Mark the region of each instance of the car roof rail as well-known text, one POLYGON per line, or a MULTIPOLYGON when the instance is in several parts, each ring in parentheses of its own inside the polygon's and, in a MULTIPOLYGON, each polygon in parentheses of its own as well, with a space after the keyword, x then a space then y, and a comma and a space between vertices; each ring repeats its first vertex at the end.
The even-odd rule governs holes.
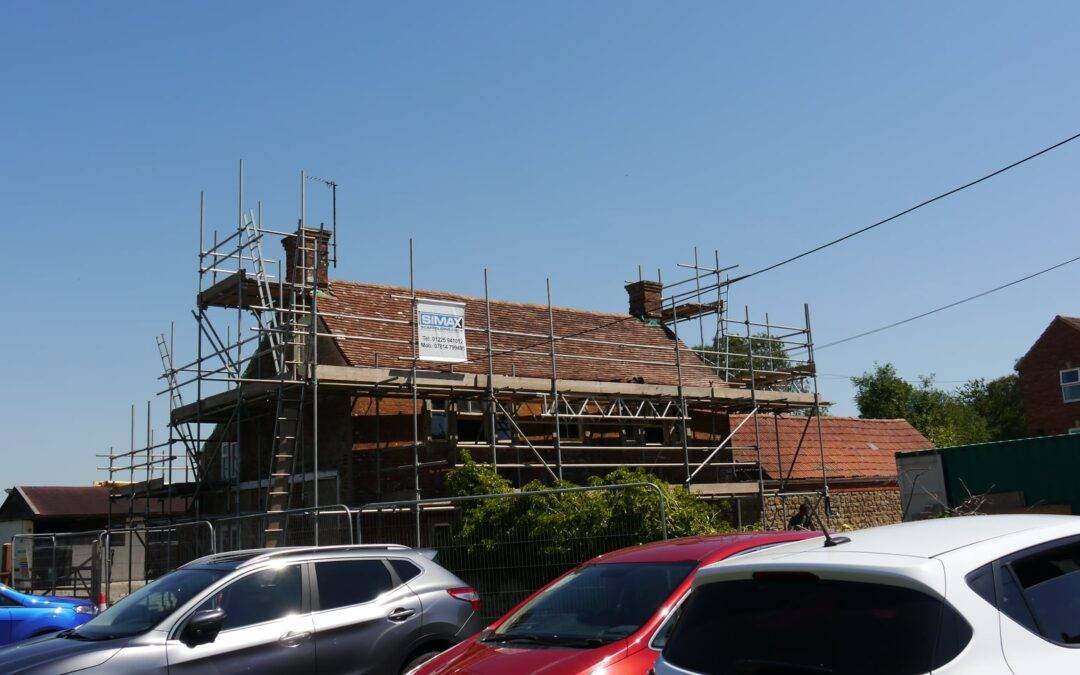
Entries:
POLYGON ((344 545, 320 546, 309 546, 287 547, 272 549, 265 549, 259 554, 240 563, 238 568, 260 563, 269 560, 290 555, 320 553, 334 553, 354 551, 393 550, 411 550, 410 547, 397 544, 346 544, 344 545))
POLYGON ((210 554, 186 563, 180 567, 238 561, 237 569, 245 567, 272 559, 289 555, 312 553, 383 550, 412 550, 410 547, 398 544, 345 544, 326 546, 296 546, 272 548, 247 549, 210 554))

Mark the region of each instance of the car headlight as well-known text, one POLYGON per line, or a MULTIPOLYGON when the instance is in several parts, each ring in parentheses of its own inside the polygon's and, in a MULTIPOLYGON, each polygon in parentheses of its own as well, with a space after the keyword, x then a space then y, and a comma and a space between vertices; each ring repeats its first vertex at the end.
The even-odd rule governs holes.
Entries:
POLYGON ((78 605, 74 607, 75 614, 96 615, 98 612, 97 607, 90 605, 78 605))

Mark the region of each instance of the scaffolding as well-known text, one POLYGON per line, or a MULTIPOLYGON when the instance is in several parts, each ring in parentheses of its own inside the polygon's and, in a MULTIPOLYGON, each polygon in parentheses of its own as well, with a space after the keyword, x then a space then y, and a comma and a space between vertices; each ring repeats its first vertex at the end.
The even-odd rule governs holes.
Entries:
MULTIPOLYGON (((148 408, 146 445, 136 449, 133 412, 131 449, 107 454, 109 483, 116 499, 128 499, 129 516, 137 494, 185 498, 191 517, 209 517, 200 507, 207 494, 229 494, 232 514, 265 512, 267 542, 274 546, 288 510, 341 502, 339 471, 332 471, 340 491, 332 500, 319 495, 328 471, 320 462, 320 401, 332 396, 370 401, 374 409, 374 473, 376 497, 384 499, 389 478, 408 474, 407 498, 424 499, 423 474, 433 468, 450 466, 460 449, 478 453, 521 487, 526 478, 567 479, 626 466, 654 471, 706 498, 755 498, 764 512, 767 497, 825 496, 828 512, 828 490, 809 306, 793 326, 752 318, 748 307, 735 319, 728 308, 733 283, 715 250, 712 265, 701 263, 696 247, 691 262, 677 264, 684 277, 664 286, 659 269, 650 306, 638 314, 598 320, 596 327, 559 332, 550 279, 546 282, 546 331, 494 322, 488 270, 483 271, 484 297, 471 299, 474 311, 465 323, 469 354, 464 364, 431 364, 420 359, 417 305, 426 293, 417 291, 413 241, 409 240, 408 286, 386 296, 405 310, 395 315, 320 309, 320 301, 335 292, 327 271, 337 264, 337 183, 300 173, 300 212, 295 232, 264 226, 261 201, 246 209, 241 161, 235 229, 207 232, 204 195, 200 195, 194 355, 186 363, 174 364, 174 331, 157 338, 170 416, 166 440, 154 443, 148 408), (776 475, 764 472, 761 425, 782 414, 804 414, 807 423, 789 464, 816 451, 822 472, 814 485, 787 480, 779 432, 775 434, 776 475), (565 377, 586 363, 599 369, 617 364, 674 373, 673 383, 584 381, 565 377), (320 345, 349 341, 384 346, 366 363, 335 364, 320 354, 320 345), (613 339, 597 333, 624 321, 657 325, 669 338, 662 344, 613 339), (314 181, 330 189, 330 226, 309 227, 306 216, 307 185, 314 181), (381 407, 391 401, 410 416, 409 438, 398 438, 394 446, 380 436, 381 407), (256 480, 243 481, 236 463, 241 455, 257 457, 256 480), (546 372, 517 373, 515 358, 544 359, 546 372), (327 319, 371 327, 354 333, 328 328, 327 319), (284 244, 285 260, 268 257, 266 242, 275 239, 284 244), (244 435, 245 422, 273 428, 269 437, 244 435), (451 427, 441 439, 432 436, 435 416, 451 427), (581 352, 601 348, 635 354, 633 358, 581 352), (753 430, 753 444, 733 445, 743 430, 753 430), (458 432, 465 427, 478 431, 472 439, 458 432), (241 495, 258 493, 258 503, 241 495)), ((639 268, 637 284, 648 284, 639 268)))

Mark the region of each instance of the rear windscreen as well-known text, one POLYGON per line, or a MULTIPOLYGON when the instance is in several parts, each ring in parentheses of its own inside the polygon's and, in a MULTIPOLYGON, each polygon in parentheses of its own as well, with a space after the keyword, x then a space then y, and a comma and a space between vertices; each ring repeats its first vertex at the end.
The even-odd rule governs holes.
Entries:
POLYGON ((931 595, 905 588, 869 583, 819 579, 801 576, 793 578, 727 581, 705 585, 693 590, 662 654, 672 664, 701 674, 833 673, 905 675, 925 673, 954 659, 972 637, 970 627, 949 605, 931 595))

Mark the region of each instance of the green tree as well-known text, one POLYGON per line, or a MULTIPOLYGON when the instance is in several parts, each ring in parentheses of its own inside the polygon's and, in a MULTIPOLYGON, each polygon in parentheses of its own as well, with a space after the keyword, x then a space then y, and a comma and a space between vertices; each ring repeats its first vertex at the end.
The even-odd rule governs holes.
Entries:
POLYGON ((935 386, 933 376, 922 377, 916 385, 900 378, 894 366, 887 363, 852 379, 856 389, 855 400, 861 417, 879 419, 904 418, 937 446, 947 446, 1013 438, 1023 434, 1023 425, 1019 394, 1015 376, 1007 376, 990 381, 972 380, 953 392, 945 391, 935 386))
POLYGON ((958 395, 963 402, 977 412, 986 422, 990 440, 1005 440, 1024 437, 1027 435, 1018 377, 1015 373, 988 381, 984 379, 971 380, 958 390, 958 395))
MULTIPOLYGON (((803 364, 796 363, 782 342, 764 333, 757 333, 750 338, 750 349, 753 355, 753 363, 760 388, 790 391, 808 391, 807 387, 803 378, 789 379, 777 383, 761 385, 771 378, 776 378, 778 373, 790 373, 803 364)), ((750 377, 750 357, 747 346, 747 339, 741 336, 729 335, 724 337, 717 337, 711 346, 699 345, 693 348, 705 362, 717 366, 728 373, 728 379, 749 381, 750 377)))

